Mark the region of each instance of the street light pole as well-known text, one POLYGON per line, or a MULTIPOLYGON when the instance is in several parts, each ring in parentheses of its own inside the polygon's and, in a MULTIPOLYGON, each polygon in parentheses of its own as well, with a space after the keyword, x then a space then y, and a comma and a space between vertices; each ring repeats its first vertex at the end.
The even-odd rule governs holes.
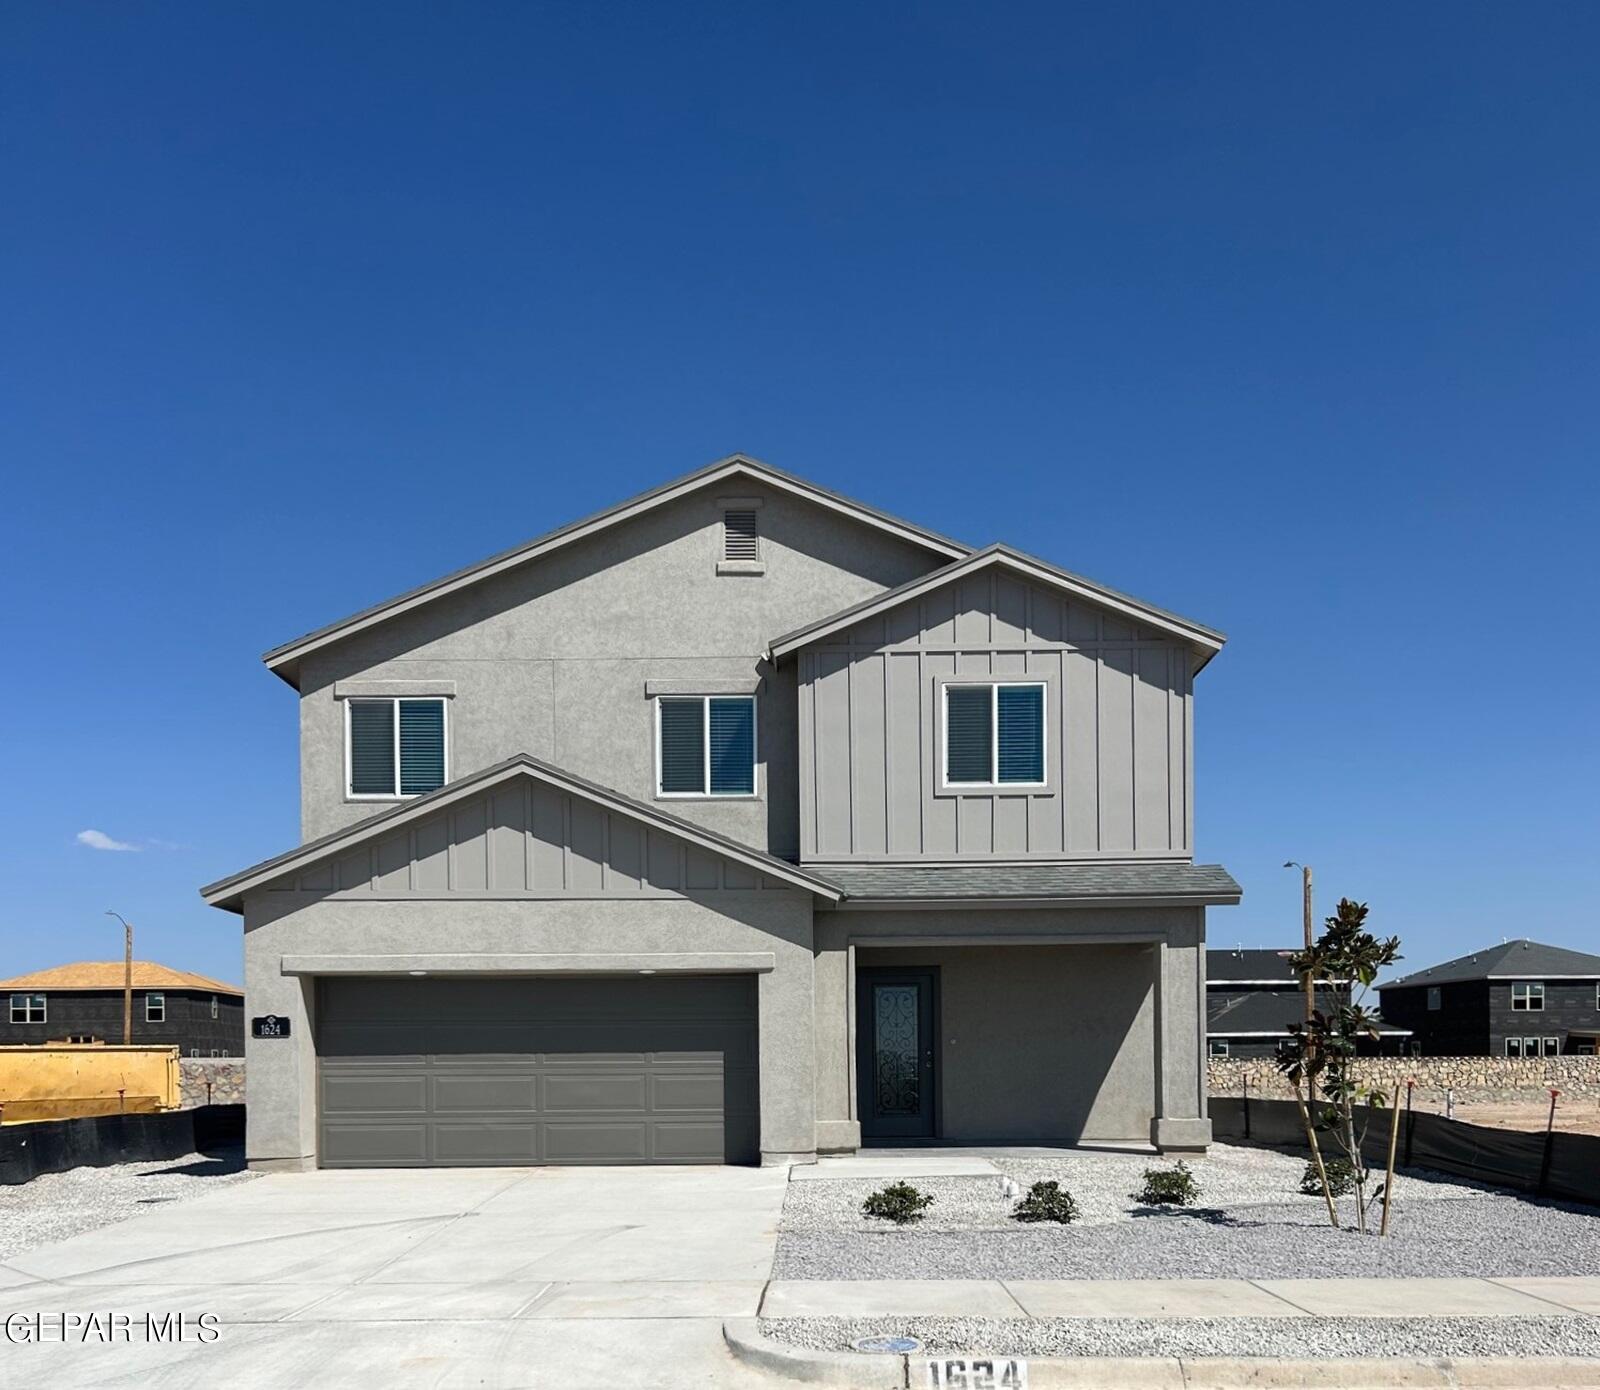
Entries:
POLYGON ((123 1045, 131 1045, 132 1011, 132 971, 133 949, 133 927, 118 913, 108 910, 105 915, 113 916, 123 924, 125 937, 123 1023, 123 1045))
MULTIPOLYGON (((1313 879, 1311 867, 1294 861, 1286 861, 1284 868, 1301 868, 1303 883, 1303 919, 1304 947, 1307 952, 1311 951, 1314 945, 1313 904, 1313 879)), ((1311 971, 1306 971, 1303 978, 1305 1021, 1310 1024, 1315 1010, 1314 980, 1311 971)))

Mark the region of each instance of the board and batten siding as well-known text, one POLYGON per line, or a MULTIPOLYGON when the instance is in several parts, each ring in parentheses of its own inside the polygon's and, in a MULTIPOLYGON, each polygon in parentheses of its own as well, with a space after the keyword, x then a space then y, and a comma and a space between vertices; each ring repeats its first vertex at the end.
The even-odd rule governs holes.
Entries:
POLYGON ((815 861, 846 860, 1188 856, 1192 853, 1192 654, 1186 646, 1112 613, 990 570, 930 593, 798 653, 802 858, 815 861), (1047 781, 1041 789, 958 791, 941 790, 937 767, 940 685, 947 679, 1041 679, 1047 686, 1047 781))
POLYGON ((272 885, 273 889, 342 897, 415 898, 463 897, 522 898, 678 896, 692 893, 784 887, 765 874, 577 795, 529 779, 491 790, 272 885))

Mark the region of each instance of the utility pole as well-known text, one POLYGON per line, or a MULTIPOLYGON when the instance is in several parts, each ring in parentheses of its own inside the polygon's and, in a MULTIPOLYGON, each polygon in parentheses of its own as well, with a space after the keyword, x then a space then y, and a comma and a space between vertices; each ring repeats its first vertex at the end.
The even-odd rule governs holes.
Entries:
POLYGON ((118 913, 108 910, 105 915, 113 916, 123 924, 125 937, 124 968, 123 1031, 123 1045, 131 1045, 132 1015, 132 973, 133 951, 133 927, 118 913))
MULTIPOLYGON (((1303 915, 1304 949, 1309 953, 1314 945, 1313 900, 1313 878, 1311 866, 1288 860, 1283 867, 1290 868, 1297 867, 1301 869, 1303 882, 1303 915)), ((1315 1011, 1315 984, 1311 971, 1306 971, 1303 977, 1305 1022, 1309 1025, 1315 1011)))

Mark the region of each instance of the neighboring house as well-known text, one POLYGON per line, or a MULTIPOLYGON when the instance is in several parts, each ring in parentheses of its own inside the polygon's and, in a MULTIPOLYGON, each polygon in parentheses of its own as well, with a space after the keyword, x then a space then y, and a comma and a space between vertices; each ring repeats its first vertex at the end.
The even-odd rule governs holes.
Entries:
MULTIPOLYGON (((125 962, 118 960, 67 964, 0 981, 0 999, 7 1005, 0 1019, 0 1044, 123 1043, 125 962)), ((132 962, 132 1044, 178 1046, 184 1056, 241 1056, 244 1052, 243 992, 233 985, 147 961, 132 962)))
MULTIPOLYGON (((1290 950, 1242 949, 1211 949, 1206 952, 1207 1036, 1210 1056, 1254 1058, 1272 1057, 1289 1037, 1288 1024, 1305 1020, 1305 997, 1301 980, 1289 967, 1290 950)), ((1360 1051, 1377 1055, 1400 1055, 1408 1050, 1410 1031, 1380 1018, 1377 1039, 1361 1039, 1360 1051)), ((1316 1007, 1326 1010, 1335 1005, 1335 996, 1323 982, 1316 988, 1316 1007)))
POLYGON ((1380 985, 1384 1015, 1411 1028, 1425 1055, 1543 1056, 1570 1053, 1593 1055, 1600 1040, 1600 956, 1526 940, 1514 939, 1380 985))
POLYGON ((1192 679, 1223 644, 1221 634, 1004 547, 972 549, 746 458, 736 456, 274 649, 264 661, 300 698, 302 845, 203 889, 209 903, 242 914, 250 1017, 276 1016, 278 1037, 250 1038, 249 1160, 258 1167, 792 1160, 880 1141, 1139 1140, 1178 1150, 1207 1144, 1203 947, 1206 906, 1237 902, 1240 889, 1220 867, 1193 864, 1192 679))

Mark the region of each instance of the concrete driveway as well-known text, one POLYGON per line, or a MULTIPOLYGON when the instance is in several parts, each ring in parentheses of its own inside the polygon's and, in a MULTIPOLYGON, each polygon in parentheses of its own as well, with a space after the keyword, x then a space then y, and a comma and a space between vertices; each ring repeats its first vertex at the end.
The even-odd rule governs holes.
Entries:
POLYGON ((0 1313, 51 1316, 123 1312, 135 1318, 132 1343, 0 1341, 0 1385, 281 1386, 593 1387, 751 1385, 755 1376, 728 1356, 720 1332, 724 1317, 754 1316, 770 1270, 787 1170, 707 1168, 336 1171, 267 1177, 16 1256, 0 1269, 0 1313), (145 1313, 216 1314, 221 1331, 213 1342, 151 1343, 137 1319, 145 1313))

